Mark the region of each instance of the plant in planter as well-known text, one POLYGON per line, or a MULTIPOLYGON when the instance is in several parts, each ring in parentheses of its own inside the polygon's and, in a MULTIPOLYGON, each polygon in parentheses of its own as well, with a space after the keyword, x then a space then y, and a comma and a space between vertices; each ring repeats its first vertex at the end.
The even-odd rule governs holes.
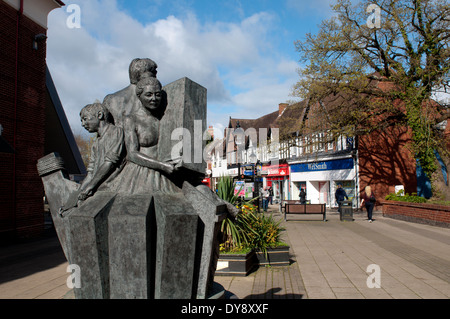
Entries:
POLYGON ((249 223, 248 240, 248 245, 254 248, 257 253, 257 257, 260 265, 289 265, 289 246, 280 239, 281 233, 284 229, 280 224, 282 220, 276 221, 274 220, 273 215, 259 214, 255 214, 251 223, 249 223))
POLYGON ((235 195, 235 188, 232 179, 228 175, 220 178, 218 185, 218 196, 228 202, 236 206, 240 210, 235 218, 229 216, 223 220, 221 227, 222 240, 220 244, 220 254, 216 274, 223 275, 247 275, 256 266, 257 262, 255 252, 247 243, 247 238, 243 228, 248 219, 244 212, 248 212, 249 207, 247 203, 241 204, 237 204, 237 195, 235 195))
MULTIPOLYGON (((221 252, 234 250, 241 245, 241 236, 236 224, 235 221, 239 216, 239 212, 235 219, 228 216, 223 220, 221 227, 222 239, 221 246, 221 252)), ((229 176, 223 176, 219 179, 218 186, 218 196, 222 199, 234 205, 236 204, 238 196, 234 191, 234 184, 232 180, 229 176)), ((235 207, 239 208, 238 206, 235 207)))
POLYGON ((234 218, 227 218, 223 221, 221 229, 222 233, 222 242, 220 246, 221 256, 219 260, 219 265, 221 260, 228 262, 229 264, 236 259, 240 259, 242 267, 246 266, 245 270, 241 269, 241 273, 247 273, 252 267, 252 262, 263 264, 280 265, 284 265, 289 264, 289 246, 280 240, 281 232, 285 229, 280 225, 282 221, 275 221, 272 215, 268 215, 261 213, 257 213, 257 207, 251 201, 237 204, 237 197, 234 193, 234 186, 230 177, 223 177, 219 180, 218 189, 218 195, 223 199, 228 201, 239 208, 239 214, 234 218), (256 258, 251 255, 254 254, 256 258))

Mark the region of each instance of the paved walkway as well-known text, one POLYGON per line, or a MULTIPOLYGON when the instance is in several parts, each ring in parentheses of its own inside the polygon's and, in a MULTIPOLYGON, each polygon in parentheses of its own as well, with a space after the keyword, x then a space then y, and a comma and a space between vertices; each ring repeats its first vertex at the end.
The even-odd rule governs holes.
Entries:
MULTIPOLYGON (((284 237, 291 247, 291 265, 283 267, 262 267, 245 277, 216 276, 215 280, 224 286, 232 297, 243 299, 268 299, 285 298, 292 299, 307 298, 311 299, 388 298, 403 299, 422 298, 427 299, 450 298, 450 229, 411 223, 389 219, 375 213, 373 224, 366 221, 364 213, 355 213, 353 222, 340 222, 338 213, 330 212, 327 216, 328 222, 323 222, 320 215, 291 216, 287 222, 282 222, 285 228, 284 237), (368 265, 375 265, 379 267, 380 288, 369 288, 367 282, 373 286, 375 282, 373 270, 368 272, 368 265)), ((58 242, 54 236, 30 243, 0 247, 0 298, 36 298, 57 299, 71 296, 65 282, 70 274, 66 272, 67 265, 58 242)), ((270 208, 277 218, 283 218, 278 212, 275 205, 270 208)))
POLYGON ((283 223, 286 229, 285 238, 290 244, 293 262, 290 266, 261 268, 256 272, 246 277, 215 277, 217 281, 239 298, 299 298, 322 299, 405 299, 422 298, 427 299, 450 298, 450 229, 405 222, 382 217, 380 213, 375 213, 373 223, 368 222, 364 213, 354 213, 354 222, 341 222, 337 212, 327 214, 327 222, 323 222, 320 215, 289 216, 288 221, 283 223), (367 269, 371 264, 379 267, 380 288, 375 288, 374 269, 367 269), (261 278, 267 278, 263 284, 261 278))

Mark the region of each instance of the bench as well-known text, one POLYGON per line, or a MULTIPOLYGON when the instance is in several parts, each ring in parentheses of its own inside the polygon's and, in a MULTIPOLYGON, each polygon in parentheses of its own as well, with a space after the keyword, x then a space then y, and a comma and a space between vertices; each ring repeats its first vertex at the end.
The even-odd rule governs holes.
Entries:
POLYGON ((284 211, 284 218, 287 222, 287 214, 323 214, 323 221, 326 221, 326 204, 302 204, 297 200, 286 200, 281 203, 281 208, 282 214, 284 211))

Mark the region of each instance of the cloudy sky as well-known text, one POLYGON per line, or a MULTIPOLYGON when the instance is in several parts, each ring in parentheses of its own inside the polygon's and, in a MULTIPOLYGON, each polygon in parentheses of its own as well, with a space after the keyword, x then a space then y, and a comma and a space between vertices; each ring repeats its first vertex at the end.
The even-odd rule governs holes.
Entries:
POLYGON ((79 112, 82 107, 97 100, 103 101, 104 96, 122 89, 129 84, 128 65, 134 57, 149 57, 158 64, 158 78, 164 85, 185 76, 207 88, 208 92, 208 125, 213 125, 219 137, 229 118, 256 118, 279 109, 277 104, 297 98, 290 96, 292 87, 298 79, 299 57, 295 50, 294 41, 303 39, 307 32, 316 32, 318 23, 331 15, 330 0, 222 0, 64 0, 66 6, 51 12, 48 18, 47 63, 73 131, 77 133, 83 132, 79 120, 79 112))

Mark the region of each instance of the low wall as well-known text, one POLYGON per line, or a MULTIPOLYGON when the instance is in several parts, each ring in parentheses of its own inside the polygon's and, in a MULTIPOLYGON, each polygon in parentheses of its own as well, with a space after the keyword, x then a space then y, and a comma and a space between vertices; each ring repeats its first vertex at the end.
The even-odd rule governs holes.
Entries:
POLYGON ((431 204, 402 202, 401 201, 381 200, 383 216, 412 222, 427 224, 435 226, 446 227, 450 228, 450 206, 431 204))

